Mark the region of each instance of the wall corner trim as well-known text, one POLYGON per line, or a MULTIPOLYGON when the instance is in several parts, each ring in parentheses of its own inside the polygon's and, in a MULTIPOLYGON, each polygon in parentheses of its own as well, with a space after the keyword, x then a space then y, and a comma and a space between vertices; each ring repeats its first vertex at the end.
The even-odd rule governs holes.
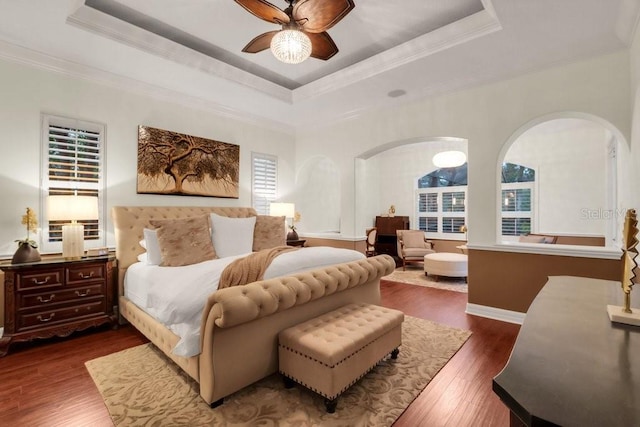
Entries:
POLYGON ((481 305, 470 303, 468 303, 465 312, 468 314, 511 323, 522 325, 527 314, 519 312, 481 305))

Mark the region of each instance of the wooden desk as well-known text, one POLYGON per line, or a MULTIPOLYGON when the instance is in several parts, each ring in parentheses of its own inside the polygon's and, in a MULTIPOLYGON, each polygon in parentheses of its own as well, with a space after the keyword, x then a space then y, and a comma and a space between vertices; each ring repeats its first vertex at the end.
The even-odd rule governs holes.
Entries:
POLYGON ((409 229, 409 216, 401 216, 387 217, 377 216, 376 219, 375 225, 377 229, 377 239, 375 245, 377 255, 378 254, 387 254, 397 258, 397 237, 396 230, 402 230, 409 229))
MULTIPOLYGON (((544 426, 554 425, 571 426, 640 426, 640 328, 610 322, 606 308, 607 304, 622 305, 622 293, 619 282, 566 276, 551 277, 532 303, 506 366, 493 380, 493 390, 512 411, 511 425, 544 426)), ((632 307, 640 307, 637 300, 632 303, 632 307)))

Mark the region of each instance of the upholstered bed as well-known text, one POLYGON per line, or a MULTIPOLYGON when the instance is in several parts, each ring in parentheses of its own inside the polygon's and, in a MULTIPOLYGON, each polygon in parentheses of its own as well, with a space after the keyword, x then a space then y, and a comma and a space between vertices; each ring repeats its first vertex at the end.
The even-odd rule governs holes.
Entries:
POLYGON ((200 333, 200 354, 190 357, 176 356, 172 350, 180 338, 136 305, 125 296, 124 285, 127 270, 145 250, 138 244, 143 237, 143 230, 152 220, 188 218, 214 213, 231 218, 245 218, 257 215, 252 208, 230 207, 123 207, 112 208, 117 257, 119 314, 133 325, 187 373, 199 383, 201 396, 209 404, 218 404, 226 396, 277 371, 278 367, 277 334, 282 330, 350 303, 357 302, 377 304, 380 300, 379 278, 392 272, 396 264, 391 257, 384 255, 338 264, 300 273, 218 290, 209 296, 203 309, 200 333))

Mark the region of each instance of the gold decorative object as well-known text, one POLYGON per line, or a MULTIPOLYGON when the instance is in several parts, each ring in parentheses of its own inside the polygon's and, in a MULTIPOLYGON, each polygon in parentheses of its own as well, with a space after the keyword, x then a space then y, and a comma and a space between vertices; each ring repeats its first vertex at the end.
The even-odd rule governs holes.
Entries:
POLYGON ((466 224, 463 224, 459 229, 460 232, 465 233, 465 240, 469 240, 467 238, 468 226, 467 228, 466 224))
POLYGON ((289 229, 291 230, 287 235, 287 241, 294 241, 299 240, 299 237, 296 228, 295 223, 300 221, 301 220, 301 216, 300 212, 296 211, 295 210, 294 217, 293 215, 291 226, 290 224, 289 229))
POLYGON ((634 271, 638 266, 636 260, 638 252, 637 248, 638 242, 637 236, 638 230, 638 221, 635 209, 630 209, 626 212, 623 236, 623 267, 621 285, 624 294, 624 306, 618 306, 608 305, 607 310, 611 321, 640 326, 640 314, 631 310, 631 293, 634 282, 636 276, 634 271))
POLYGON ((396 210, 394 205, 391 205, 388 211, 389 217, 394 217, 395 215, 396 210))
POLYGON ((26 210, 26 214, 22 216, 21 224, 26 226, 27 234, 27 238, 20 240, 15 240, 19 246, 12 258, 12 264, 17 264, 31 262, 37 262, 41 260, 41 256, 37 250, 38 244, 30 238, 30 232, 36 233, 38 224, 36 216, 34 212, 31 208, 27 207, 26 210))

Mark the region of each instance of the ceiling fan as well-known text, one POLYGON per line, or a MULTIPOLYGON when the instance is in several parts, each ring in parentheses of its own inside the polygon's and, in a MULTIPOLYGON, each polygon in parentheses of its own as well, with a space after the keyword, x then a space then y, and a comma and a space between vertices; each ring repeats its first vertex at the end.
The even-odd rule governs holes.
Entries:
POLYGON ((269 48, 279 60, 289 63, 300 63, 310 56, 322 60, 328 60, 338 52, 337 46, 326 31, 337 23, 355 7, 353 0, 285 0, 290 4, 287 8, 282 10, 265 0, 234 0, 252 14, 265 21, 281 25, 281 30, 270 31, 259 35, 249 42, 242 51, 248 53, 257 53, 269 48))

